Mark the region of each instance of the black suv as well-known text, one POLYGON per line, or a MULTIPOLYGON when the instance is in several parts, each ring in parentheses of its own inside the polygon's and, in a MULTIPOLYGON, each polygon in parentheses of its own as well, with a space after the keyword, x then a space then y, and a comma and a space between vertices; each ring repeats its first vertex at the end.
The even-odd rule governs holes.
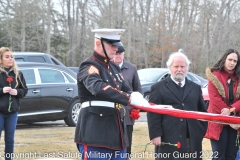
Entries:
POLYGON ((20 62, 32 62, 45 63, 52 64, 56 65, 65 66, 65 65, 53 56, 49 54, 37 52, 13 52, 13 53, 15 60, 15 61, 20 62))
POLYGON ((19 68, 23 74, 28 88, 28 92, 25 98, 20 99, 21 103, 19 112, 18 117, 18 123, 27 123, 49 121, 64 120, 68 126, 75 126, 77 122, 79 113, 81 106, 78 96, 78 92, 76 76, 75 72, 63 66, 32 62, 16 62, 19 68))

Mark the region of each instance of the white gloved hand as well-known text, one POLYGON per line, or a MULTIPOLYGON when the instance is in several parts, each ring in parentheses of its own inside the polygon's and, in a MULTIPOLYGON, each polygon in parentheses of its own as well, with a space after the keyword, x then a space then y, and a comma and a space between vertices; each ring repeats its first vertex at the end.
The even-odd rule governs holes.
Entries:
POLYGON ((132 105, 139 106, 143 106, 150 107, 151 106, 148 102, 143 96, 141 93, 137 92, 132 92, 130 98, 130 104, 132 105))

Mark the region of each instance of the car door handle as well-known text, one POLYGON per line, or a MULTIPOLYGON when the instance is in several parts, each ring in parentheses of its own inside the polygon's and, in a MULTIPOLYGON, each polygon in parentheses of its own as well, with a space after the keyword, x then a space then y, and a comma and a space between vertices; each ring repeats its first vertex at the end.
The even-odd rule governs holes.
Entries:
POLYGON ((39 93, 41 91, 39 90, 34 90, 31 92, 35 93, 39 93))
POLYGON ((73 89, 72 88, 68 88, 65 90, 69 91, 73 91, 73 89))

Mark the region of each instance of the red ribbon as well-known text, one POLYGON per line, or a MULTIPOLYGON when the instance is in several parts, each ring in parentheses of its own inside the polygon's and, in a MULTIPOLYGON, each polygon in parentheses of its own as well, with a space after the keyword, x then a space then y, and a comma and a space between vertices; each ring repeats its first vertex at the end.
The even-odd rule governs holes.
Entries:
POLYGON ((168 105, 159 105, 151 104, 151 107, 139 106, 134 106, 130 104, 127 106, 131 106, 138 109, 150 112, 158 113, 159 114, 163 114, 180 118, 184 118, 195 119, 203 121, 210 121, 223 124, 240 124, 240 117, 233 116, 229 116, 218 114, 208 113, 204 112, 190 111, 183 110, 172 108, 167 108, 172 106, 168 105))

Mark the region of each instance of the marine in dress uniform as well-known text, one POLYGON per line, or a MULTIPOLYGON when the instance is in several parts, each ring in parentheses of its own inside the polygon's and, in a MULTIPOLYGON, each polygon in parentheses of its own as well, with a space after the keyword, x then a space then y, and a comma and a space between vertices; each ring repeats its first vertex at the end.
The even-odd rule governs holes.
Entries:
POLYGON ((122 29, 97 29, 91 31, 95 33, 95 41, 94 51, 92 55, 80 64, 79 71, 77 76, 78 90, 80 101, 82 104, 75 132, 75 141, 83 159, 93 160, 97 159, 106 160, 121 160, 126 159, 126 155, 123 122, 120 115, 120 109, 122 109, 122 105, 128 105, 130 98, 131 100, 130 104, 137 105, 140 103, 144 105, 149 104, 138 91, 131 94, 131 90, 125 82, 121 74, 120 68, 115 63, 111 61, 114 55, 118 49, 118 45, 120 45, 120 36, 126 30, 122 29))

